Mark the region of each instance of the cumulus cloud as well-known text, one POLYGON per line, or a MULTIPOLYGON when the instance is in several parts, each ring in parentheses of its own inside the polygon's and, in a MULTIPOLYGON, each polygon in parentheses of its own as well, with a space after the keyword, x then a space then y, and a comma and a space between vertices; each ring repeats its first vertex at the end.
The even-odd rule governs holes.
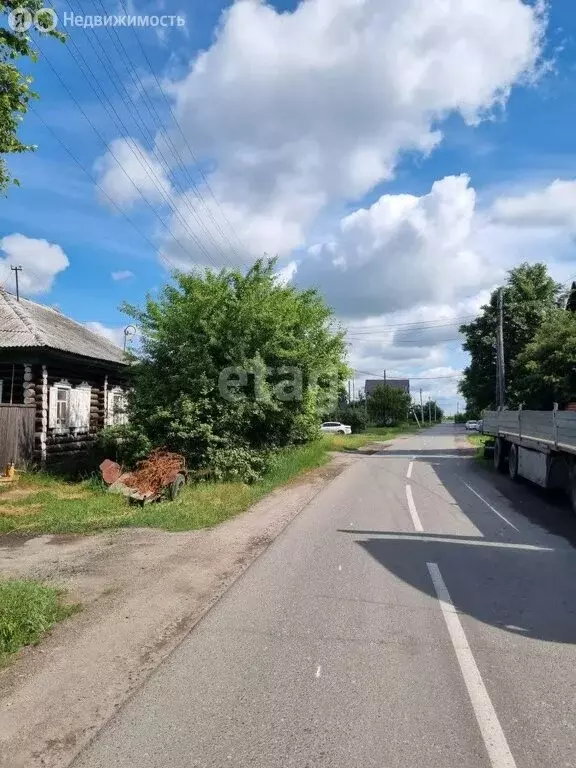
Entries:
MULTIPOLYGON (((227 216, 252 254, 286 253, 304 243, 308 229, 323 207, 344 200, 358 199, 380 181, 391 178, 402 151, 431 152, 442 138, 438 125, 451 112, 459 113, 468 124, 475 124, 496 106, 505 104, 513 84, 536 73, 545 25, 543 3, 529 5, 521 0, 354 0, 303 0, 293 12, 279 12, 259 0, 237 0, 223 15, 213 45, 191 62, 189 73, 169 86, 179 120, 198 156, 214 160, 210 183, 227 216)), ((205 261, 191 238, 178 257, 205 261)), ((205 240, 189 213, 182 211, 195 235, 205 240)), ((166 255, 181 248, 167 241, 166 255)), ((179 143, 184 155, 188 146, 179 143)))
POLYGON ((134 273, 129 270, 122 270, 116 271, 111 272, 111 276, 114 281, 120 281, 128 279, 134 277, 134 273))
POLYGON ((136 139, 126 137, 113 140, 105 154, 96 160, 95 169, 99 179, 99 196, 102 203, 109 206, 115 205, 123 209, 130 209, 137 201, 164 202, 170 199, 172 191, 166 168, 154 154, 148 152, 136 139))
POLYGON ((124 343, 124 329, 121 327, 110 327, 105 325, 98 321, 90 321, 83 324, 91 331, 103 337, 117 346, 122 348, 124 343))
POLYGON ((576 181, 556 179, 548 185, 540 189, 530 191, 522 195, 502 197, 495 202, 492 211, 492 215, 495 221, 518 227, 558 229, 564 229, 570 232, 576 232, 576 181))
POLYGON ((31 295, 46 293, 51 290, 55 277, 69 266, 69 259, 59 245, 50 243, 43 239, 34 239, 19 233, 15 233, 4 237, 0 240, 0 285, 12 285, 13 275, 10 266, 22 266, 22 270, 19 274, 19 285, 21 293, 31 295))
POLYGON ((412 195, 384 195, 369 208, 357 210, 340 221, 338 233, 332 240, 312 246, 299 264, 296 278, 299 283, 321 285, 329 303, 344 317, 357 317, 387 313, 423 305, 450 304, 494 283, 499 276, 492 260, 479 250, 476 214, 476 196, 467 175, 447 177, 434 183, 430 192, 420 197, 412 195))

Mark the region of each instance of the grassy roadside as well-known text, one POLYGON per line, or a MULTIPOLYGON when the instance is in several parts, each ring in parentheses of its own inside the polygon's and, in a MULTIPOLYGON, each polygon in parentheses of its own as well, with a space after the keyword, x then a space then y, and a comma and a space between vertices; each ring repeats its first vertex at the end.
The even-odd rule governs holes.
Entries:
POLYGON ((216 525, 240 513, 277 487, 286 483, 296 476, 327 463, 330 458, 328 445, 322 440, 287 449, 279 454, 271 468, 260 481, 252 485, 229 482, 192 484, 186 487, 175 502, 150 504, 143 508, 129 505, 124 498, 99 490, 89 483, 69 483, 41 473, 22 476, 14 490, 0 494, 0 533, 16 532, 31 533, 88 533, 115 528, 144 526, 157 527, 172 531, 192 530, 216 525))
POLYGON ((490 436, 477 433, 468 433, 466 436, 468 441, 477 448, 476 455, 475 459, 485 460, 484 453, 484 447, 487 442, 492 439, 490 436))
POLYGON ((37 582, 21 580, 0 580, 0 668, 5 665, 13 654, 26 645, 36 644, 44 634, 58 622, 75 613, 79 607, 75 605, 66 605, 63 601, 61 592, 54 588, 45 586, 37 582))
POLYGON ((349 435, 325 435, 324 439, 330 450, 335 451, 357 450, 370 443, 389 440, 393 439, 402 434, 412 434, 418 432, 418 427, 411 424, 404 424, 393 427, 372 427, 366 432, 349 435))
POLYGON ((92 483, 69 483, 43 473, 23 475, 14 489, 0 493, 0 534, 11 532, 34 533, 87 533, 127 527, 156 527, 171 531, 185 531, 214 526, 242 512, 276 488, 304 473, 328 463, 331 451, 356 450, 369 443, 393 438, 401 434, 415 431, 411 426, 405 425, 392 428, 374 428, 368 432, 355 435, 327 435, 315 442, 286 449, 278 454, 271 468, 259 482, 249 485, 237 482, 210 482, 188 485, 175 502, 150 504, 144 507, 130 506, 124 498, 102 491, 92 483))

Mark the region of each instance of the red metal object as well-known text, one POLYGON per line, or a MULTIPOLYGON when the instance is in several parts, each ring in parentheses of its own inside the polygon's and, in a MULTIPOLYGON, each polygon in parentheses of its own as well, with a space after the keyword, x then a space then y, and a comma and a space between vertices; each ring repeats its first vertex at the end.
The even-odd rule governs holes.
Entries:
POLYGON ((144 503, 158 499, 168 490, 170 499, 175 497, 187 479, 187 473, 184 456, 157 448, 147 458, 139 462, 134 472, 124 474, 120 465, 109 460, 102 461, 100 468, 104 481, 110 485, 110 490, 128 495, 131 499, 144 503))

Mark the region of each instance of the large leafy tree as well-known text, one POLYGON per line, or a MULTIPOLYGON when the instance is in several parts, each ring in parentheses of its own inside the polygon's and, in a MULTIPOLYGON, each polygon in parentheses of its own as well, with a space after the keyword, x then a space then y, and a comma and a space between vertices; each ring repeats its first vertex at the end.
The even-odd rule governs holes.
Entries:
POLYGON ((52 28, 54 20, 50 12, 45 10, 46 4, 41 0, 0 0, 0 7, 6 18, 13 11, 24 8, 30 15, 28 21, 35 15, 36 24, 26 29, 20 16, 14 30, 9 24, 4 28, 0 28, 0 192, 6 192, 8 186, 11 181, 17 184, 17 180, 12 178, 6 163, 4 155, 29 151, 36 149, 34 145, 23 143, 18 136, 18 129, 28 109, 30 99, 37 98, 38 94, 31 89, 32 77, 19 69, 23 60, 37 61, 37 53, 30 36, 32 30, 64 41, 65 35, 52 28))
POLYGON ((561 408, 576 400, 576 313, 557 308, 549 312, 532 340, 517 358, 514 371, 517 389, 517 397, 528 409, 551 409, 554 403, 558 403, 561 408))
MULTIPOLYGON (((513 406, 521 403, 519 373, 514 364, 518 356, 533 339, 544 319, 557 304, 562 287, 549 276, 546 265, 539 263, 532 265, 525 263, 510 271, 504 290, 503 307, 504 349, 505 353, 507 404, 513 406)), ((493 291, 489 304, 482 307, 481 314, 471 323, 461 326, 460 331, 465 336, 464 349, 469 352, 471 360, 464 373, 459 389, 466 399, 468 412, 477 413, 495 403, 496 372, 496 332, 498 319, 497 304, 497 291, 493 291)))
POLYGON ((402 390, 383 383, 375 387, 371 392, 367 399, 367 407, 369 416, 372 422, 382 426, 399 423, 407 420, 411 402, 410 394, 402 390))
POLYGON ((316 435, 324 414, 333 411, 348 371, 344 361, 346 347, 342 330, 336 327, 332 312, 315 290, 302 291, 279 282, 274 273, 275 262, 260 260, 246 273, 228 270, 176 274, 157 301, 149 297, 143 310, 128 305, 125 309, 142 331, 142 355, 134 366, 134 389, 130 406, 132 424, 142 430, 152 445, 165 446, 185 454, 193 466, 212 465, 220 451, 259 450, 307 440, 316 435))

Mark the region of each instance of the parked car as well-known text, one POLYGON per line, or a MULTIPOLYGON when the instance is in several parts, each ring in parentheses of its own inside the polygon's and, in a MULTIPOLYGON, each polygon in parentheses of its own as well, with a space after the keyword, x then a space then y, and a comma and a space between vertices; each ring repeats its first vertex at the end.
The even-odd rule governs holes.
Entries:
POLYGON ((330 433, 345 434, 351 434, 352 430, 351 426, 343 424, 339 422, 324 422, 320 428, 322 432, 330 433))
POLYGON ((467 420, 465 424, 465 429, 467 430, 474 431, 478 431, 478 421, 474 420, 467 420))

